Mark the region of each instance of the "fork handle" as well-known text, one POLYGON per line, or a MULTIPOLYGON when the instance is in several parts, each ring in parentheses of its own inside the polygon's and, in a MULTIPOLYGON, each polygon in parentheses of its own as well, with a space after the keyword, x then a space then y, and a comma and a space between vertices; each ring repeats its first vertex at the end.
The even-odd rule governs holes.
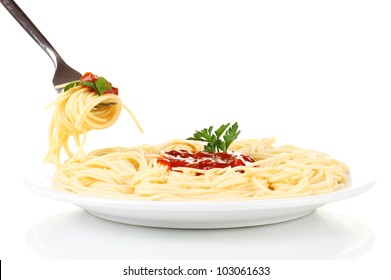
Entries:
POLYGON ((24 29, 35 41, 49 56, 55 65, 56 67, 59 60, 62 60, 58 53, 50 43, 38 29, 23 11, 13 0, 0 0, 1 3, 16 20, 24 29))

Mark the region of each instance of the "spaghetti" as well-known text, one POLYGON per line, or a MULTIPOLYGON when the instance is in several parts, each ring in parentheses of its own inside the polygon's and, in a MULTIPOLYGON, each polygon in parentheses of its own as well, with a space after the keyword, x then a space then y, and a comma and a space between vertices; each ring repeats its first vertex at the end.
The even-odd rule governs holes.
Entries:
POLYGON ((229 124, 221 126, 212 136, 212 127, 196 132, 191 140, 174 140, 158 145, 142 145, 130 148, 116 147, 101 149, 85 154, 83 149, 86 139, 86 133, 91 130, 104 129, 114 124, 118 118, 122 108, 127 110, 137 125, 141 129, 132 112, 123 104, 118 96, 118 90, 109 83, 89 73, 87 82, 83 79, 62 92, 52 104, 55 108, 50 127, 49 138, 49 148, 46 158, 46 162, 54 163, 57 168, 54 179, 54 187, 69 192, 104 197, 146 200, 255 200, 315 195, 335 191, 348 186, 349 172, 345 164, 321 152, 303 149, 290 145, 275 147, 275 138, 240 140, 235 140, 240 132, 236 123, 229 129, 229 124), (76 150, 72 152, 69 145, 69 138, 74 138, 76 150), (69 158, 62 162, 59 156, 63 150, 69 158), (208 139, 213 141, 204 146, 198 140, 203 141, 208 139), (221 141, 224 130, 228 132, 221 141), (224 151, 215 153, 217 148, 224 151))
POLYGON ((220 168, 214 168, 206 170, 184 167, 178 167, 171 170, 157 162, 162 151, 174 149, 184 149, 194 152, 199 151, 203 148, 198 142, 174 140, 157 146, 144 145, 131 148, 117 147, 93 151, 87 155, 85 159, 69 162, 58 169, 55 175, 55 187, 61 189, 76 193, 105 197, 154 200, 247 200, 292 197, 321 194, 338 190, 346 186, 348 175, 348 169, 346 165, 320 152, 302 149, 291 145, 276 147, 272 146, 275 141, 273 138, 269 139, 235 141, 230 148, 236 152, 245 153, 256 160, 252 163, 243 166, 220 168))

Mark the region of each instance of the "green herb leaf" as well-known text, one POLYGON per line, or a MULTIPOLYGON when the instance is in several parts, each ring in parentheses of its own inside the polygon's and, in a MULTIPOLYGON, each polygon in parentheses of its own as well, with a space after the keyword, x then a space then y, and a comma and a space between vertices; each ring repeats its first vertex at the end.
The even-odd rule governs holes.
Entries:
POLYGON ((74 87, 79 85, 80 84, 77 80, 77 82, 72 82, 67 84, 64 88, 64 92, 74 87))
POLYGON ((233 141, 237 138, 240 133, 237 122, 230 127, 230 123, 222 125, 213 133, 213 126, 201 130, 194 133, 193 137, 186 138, 188 140, 192 140, 204 142, 208 142, 204 147, 204 151, 214 153, 219 151, 226 152, 233 141), (220 137, 223 136, 223 139, 220 137))
POLYGON ((216 138, 220 138, 228 127, 229 127, 230 123, 226 123, 228 124, 222 125, 216 130, 215 135, 218 137, 216 138))
POLYGON ((213 126, 212 126, 208 128, 210 129, 206 129, 206 128, 200 131, 196 131, 193 136, 193 137, 188 138, 188 140, 193 140, 206 142, 210 142, 212 137, 211 132, 213 130, 213 126))
POLYGON ((103 94, 104 92, 108 91, 112 88, 112 84, 108 82, 105 78, 102 77, 98 77, 97 81, 95 83, 97 91, 96 91, 99 96, 103 94))
POLYGON ((226 133, 225 133, 223 137, 225 142, 226 148, 228 148, 232 143, 239 135, 241 131, 239 130, 238 129, 238 125, 236 121, 230 128, 229 127, 226 133))
POLYGON ((84 86, 90 87, 91 88, 99 95, 100 95, 97 88, 95 83, 93 82, 85 81, 81 81, 80 84, 84 86))

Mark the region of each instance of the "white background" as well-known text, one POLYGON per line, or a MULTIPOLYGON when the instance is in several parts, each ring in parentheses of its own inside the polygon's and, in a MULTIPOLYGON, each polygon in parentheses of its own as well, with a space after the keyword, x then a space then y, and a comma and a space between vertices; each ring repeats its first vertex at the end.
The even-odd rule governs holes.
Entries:
POLYGON ((244 138, 276 137, 279 144, 292 143, 302 147, 322 150, 353 166, 362 166, 361 171, 377 178, 375 187, 361 196, 324 206, 312 216, 291 223, 249 229, 217 231, 179 231, 143 228, 115 224, 91 217, 74 206, 40 197, 29 192, 24 185, 24 176, 39 168, 47 148, 47 132, 51 111, 44 108, 56 97, 51 81, 54 72, 51 60, 0 5, 0 91, 2 103, 0 110, 1 131, 0 236, 0 258, 3 262, 2 272, 7 279, 61 279, 93 277, 97 279, 123 279, 122 268, 131 265, 163 266, 163 262, 147 260, 154 259, 170 260, 170 265, 209 266, 233 264, 250 265, 270 264, 274 270, 273 279, 291 278, 370 277, 374 274, 390 275, 385 258, 390 252, 390 156, 390 104, 388 96, 391 88, 391 7, 388 1, 132 1, 70 0, 66 1, 18 0, 19 4, 68 63, 81 72, 91 71, 107 78, 120 89, 120 96, 137 116, 145 131, 141 136, 129 117, 124 113, 115 127, 89 135, 87 149, 116 145, 128 146, 190 136, 194 130, 231 121, 238 121, 244 138))

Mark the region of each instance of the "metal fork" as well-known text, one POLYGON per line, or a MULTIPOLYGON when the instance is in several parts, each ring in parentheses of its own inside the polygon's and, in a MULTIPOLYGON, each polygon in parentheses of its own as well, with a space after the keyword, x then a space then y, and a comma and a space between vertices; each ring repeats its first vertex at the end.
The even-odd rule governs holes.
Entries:
POLYGON ((72 68, 65 62, 54 48, 38 29, 22 10, 13 0, 0 0, 1 3, 16 20, 35 41, 42 49, 46 52, 53 62, 55 67, 55 71, 53 79, 53 84, 58 93, 61 92, 65 85, 70 82, 78 80, 81 78, 82 74, 72 68))

